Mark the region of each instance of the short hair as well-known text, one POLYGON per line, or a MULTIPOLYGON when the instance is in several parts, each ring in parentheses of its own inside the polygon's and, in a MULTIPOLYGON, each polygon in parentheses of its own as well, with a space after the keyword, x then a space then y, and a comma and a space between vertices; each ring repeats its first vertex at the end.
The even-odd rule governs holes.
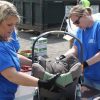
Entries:
POLYGON ((20 17, 15 6, 13 6, 15 5, 7 1, 1 0, 0 0, 0 23, 4 20, 9 16, 16 16, 18 18, 18 22, 20 22, 20 17))
POLYGON ((87 13, 89 14, 88 10, 84 7, 81 5, 77 5, 72 8, 71 9, 69 14, 69 18, 73 15, 79 16, 83 16, 86 12, 87 13))
POLYGON ((91 7, 86 7, 86 9, 90 15, 92 14, 92 10, 91 7))

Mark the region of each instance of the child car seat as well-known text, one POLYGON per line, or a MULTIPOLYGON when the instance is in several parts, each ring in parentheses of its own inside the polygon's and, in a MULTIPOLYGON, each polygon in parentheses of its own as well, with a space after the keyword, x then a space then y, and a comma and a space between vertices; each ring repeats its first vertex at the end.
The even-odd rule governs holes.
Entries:
MULTIPOLYGON (((75 56, 71 55, 70 55, 65 58, 61 60, 52 61, 54 60, 52 60, 46 61, 45 58, 41 57, 38 57, 38 61, 40 65, 44 67, 46 71, 49 71, 47 72, 54 74, 59 73, 63 74, 61 73, 66 73, 70 72, 71 73, 73 78, 73 82, 69 84, 65 87, 58 86, 57 84, 54 84, 53 88, 49 90, 43 89, 44 88, 39 89, 37 98, 40 98, 40 100, 76 100, 76 88, 78 84, 78 82, 81 72, 81 64, 75 56)), ((37 77, 39 73, 37 72, 33 72, 35 71, 34 68, 32 71, 32 75, 36 77, 37 77)))
MULTIPOLYGON (((81 64, 75 56, 71 55, 68 56, 68 57, 61 60, 51 61, 47 61, 43 58, 41 57, 39 58, 38 56, 38 63, 45 68, 45 70, 49 72, 50 73, 56 74, 57 73, 69 73, 69 72, 71 73, 73 78, 73 82, 69 84, 64 87, 59 86, 56 84, 54 84, 53 88, 52 88, 49 90, 48 90, 41 88, 37 89, 36 93, 37 94, 33 96, 33 99, 36 100, 76 100, 77 98, 76 99, 76 94, 77 86, 79 83, 78 81, 81 74, 81 64)), ((54 33, 59 32, 63 33, 67 33, 68 36, 69 35, 73 37, 79 42, 81 50, 81 51, 80 55, 82 59, 83 57, 83 51, 81 43, 79 39, 78 39, 74 36, 63 31, 49 31, 51 32, 46 32, 38 36, 36 40, 34 42, 32 48, 32 60, 34 64, 34 49, 36 41, 41 37, 48 34, 53 32, 54 33)), ((36 75, 40 73, 34 72, 34 68, 32 71, 32 75, 36 77, 38 76, 36 75)))

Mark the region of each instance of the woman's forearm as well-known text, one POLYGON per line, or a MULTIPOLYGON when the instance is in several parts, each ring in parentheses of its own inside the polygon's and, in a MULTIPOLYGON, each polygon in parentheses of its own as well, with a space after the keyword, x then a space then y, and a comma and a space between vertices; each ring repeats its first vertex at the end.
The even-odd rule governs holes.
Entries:
POLYGON ((22 55, 18 54, 18 56, 20 60, 20 64, 23 65, 32 66, 32 60, 22 55))
POLYGON ((70 54, 74 54, 77 58, 77 48, 78 47, 74 46, 72 48, 67 51, 64 55, 66 56, 70 54))
POLYGON ((14 67, 10 67, 8 68, 1 72, 1 73, 5 78, 14 83, 19 85, 28 86, 34 86, 35 87, 36 86, 37 88, 38 84, 38 80, 40 79, 34 77, 22 72, 17 72, 15 68, 14 67))
POLYGON ((96 63, 100 61, 100 52, 97 53, 92 57, 86 61, 88 64, 89 65, 91 65, 96 63))

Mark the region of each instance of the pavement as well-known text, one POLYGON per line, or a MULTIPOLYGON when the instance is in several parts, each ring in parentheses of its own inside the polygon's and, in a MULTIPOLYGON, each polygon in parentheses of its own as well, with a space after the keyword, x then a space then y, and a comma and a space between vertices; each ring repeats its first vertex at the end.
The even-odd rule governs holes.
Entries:
MULTIPOLYGON (((47 57, 45 58, 50 59, 52 59, 50 60, 54 59, 62 54, 64 54, 69 48, 69 43, 65 40, 63 38, 63 34, 59 34, 59 36, 58 38, 58 34, 54 34, 50 35, 46 37, 48 41, 47 46, 47 57)), ((32 87, 19 86, 18 91, 17 91, 15 100, 34 100, 33 97, 35 90, 35 89, 36 88, 32 87)), ((21 47, 19 51, 26 50, 30 50, 32 45, 30 37, 36 37, 37 35, 33 33, 25 32, 21 32, 18 34, 19 38, 20 45, 21 47)), ((27 74, 31 74, 31 72, 26 72, 27 74)))
MULTIPOLYGON (((59 34, 59 38, 57 34, 51 34, 46 37, 48 42, 47 45, 47 58, 53 59, 58 56, 64 53, 69 49, 69 45, 68 41, 64 40, 63 38, 63 34, 59 34)), ((21 46, 20 51, 23 50, 30 50, 31 49, 32 43, 30 38, 32 37, 36 37, 37 35, 33 33, 31 33, 25 32, 27 33, 23 32, 21 32, 17 35, 19 35, 19 39, 20 43, 21 46)))

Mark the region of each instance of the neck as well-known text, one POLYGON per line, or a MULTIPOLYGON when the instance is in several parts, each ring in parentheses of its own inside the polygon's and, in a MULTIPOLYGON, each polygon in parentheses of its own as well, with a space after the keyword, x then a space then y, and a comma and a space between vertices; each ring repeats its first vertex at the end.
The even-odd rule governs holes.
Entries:
POLYGON ((10 36, 9 38, 3 38, 1 35, 0 37, 0 41, 10 41, 11 40, 10 36))
POLYGON ((93 18, 89 21, 88 26, 89 27, 91 27, 92 26, 94 22, 93 18))

